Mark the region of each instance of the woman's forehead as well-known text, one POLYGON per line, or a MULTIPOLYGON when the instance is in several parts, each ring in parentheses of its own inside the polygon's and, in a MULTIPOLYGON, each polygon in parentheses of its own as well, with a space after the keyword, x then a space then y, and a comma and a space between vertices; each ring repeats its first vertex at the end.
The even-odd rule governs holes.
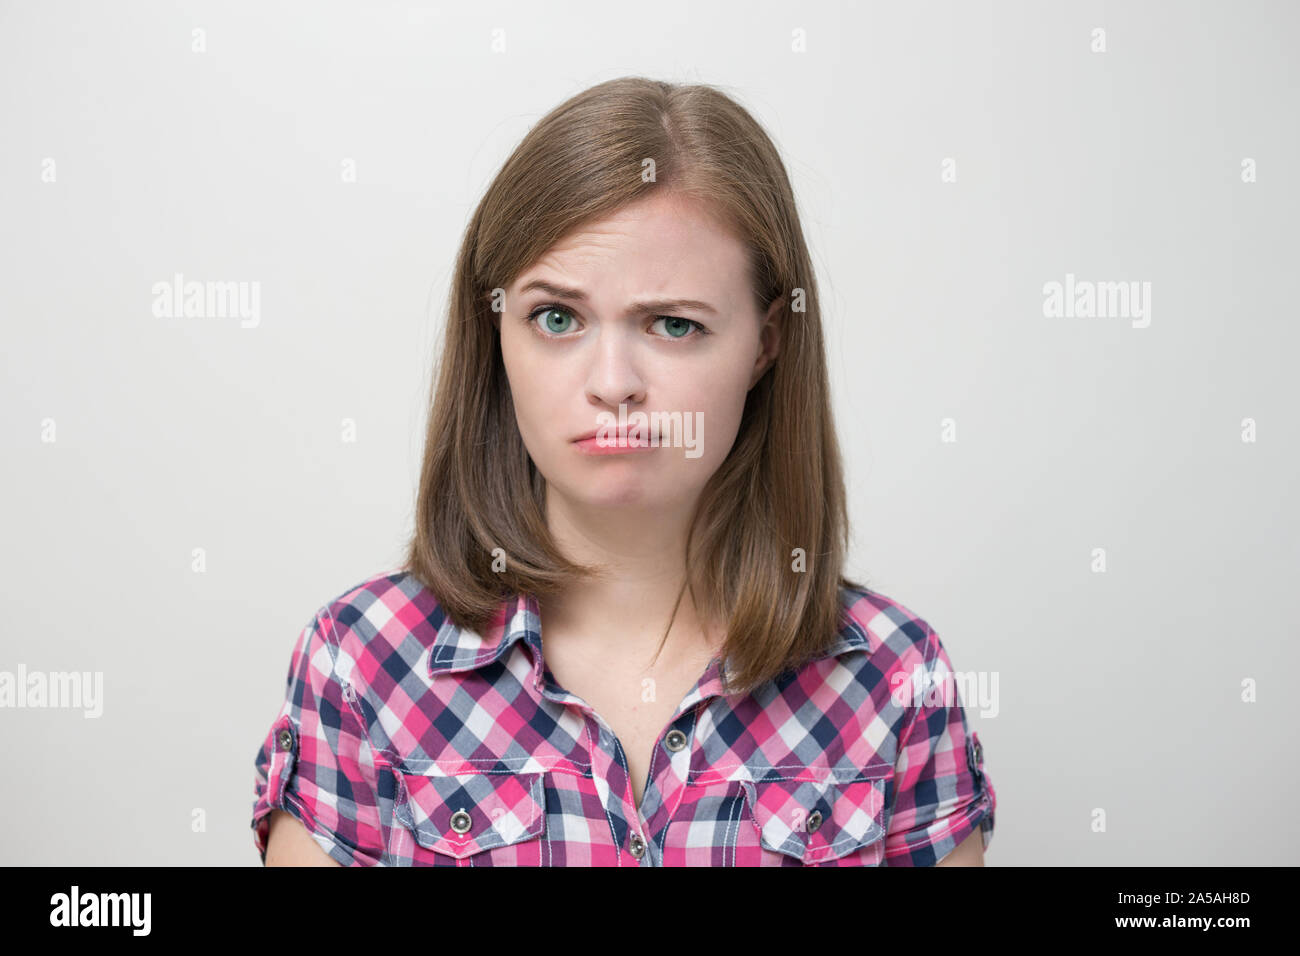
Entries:
POLYGON ((740 240, 711 216, 696 209, 661 206, 652 210, 622 210, 572 231, 535 259, 512 283, 518 292, 540 281, 581 291, 589 295, 603 291, 636 297, 665 295, 705 299, 729 298, 748 283, 748 254, 740 240), (587 288, 598 283, 601 289, 587 288))

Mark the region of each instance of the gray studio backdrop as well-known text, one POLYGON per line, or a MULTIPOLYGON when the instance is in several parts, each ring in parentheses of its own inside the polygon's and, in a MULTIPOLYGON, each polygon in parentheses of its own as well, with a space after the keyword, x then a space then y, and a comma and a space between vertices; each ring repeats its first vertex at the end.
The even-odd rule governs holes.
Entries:
POLYGON ((77 707, 0 707, 0 863, 257 864, 249 826, 255 753, 277 712, 294 639, 319 605, 371 574, 398 566, 411 522, 427 392, 454 254, 468 215, 502 160, 540 115, 578 90, 623 73, 720 84, 756 114, 786 156, 821 282, 838 427, 846 457, 855 540, 850 570, 931 621, 958 671, 982 676, 985 690, 966 706, 999 798, 988 864, 1291 864, 1296 860, 1295 597, 1300 555, 1297 348, 1297 5, 1286 3, 724 3, 602 4, 82 3, 0 2, 0 312, 3 316, 3 610, 0 680, 73 672, 102 678, 95 716, 77 707), (258 290, 247 311, 187 318, 156 308, 155 286, 180 277, 258 290))

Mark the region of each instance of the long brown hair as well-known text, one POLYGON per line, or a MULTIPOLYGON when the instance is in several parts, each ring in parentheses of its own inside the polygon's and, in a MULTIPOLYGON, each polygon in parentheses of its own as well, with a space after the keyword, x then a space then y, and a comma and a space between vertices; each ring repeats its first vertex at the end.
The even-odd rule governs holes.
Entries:
POLYGON ((444 343, 435 376, 407 570, 435 595, 454 624, 483 634, 506 599, 516 594, 555 595, 574 577, 599 574, 601 569, 572 563, 559 552, 545 521, 545 485, 518 432, 493 309, 503 289, 567 233, 658 190, 681 191, 719 213, 749 248, 754 297, 762 315, 779 298, 780 349, 774 363, 748 393, 735 443, 700 495, 686 544, 686 576, 665 639, 688 586, 701 620, 727 622, 724 675, 727 692, 745 692, 817 656, 834 642, 845 619, 840 587, 862 588, 842 575, 849 539, 841 459, 832 416, 817 287, 788 176, 774 143, 748 112, 718 88, 625 76, 591 87, 553 109, 528 132, 488 187, 467 226, 452 280, 444 343))

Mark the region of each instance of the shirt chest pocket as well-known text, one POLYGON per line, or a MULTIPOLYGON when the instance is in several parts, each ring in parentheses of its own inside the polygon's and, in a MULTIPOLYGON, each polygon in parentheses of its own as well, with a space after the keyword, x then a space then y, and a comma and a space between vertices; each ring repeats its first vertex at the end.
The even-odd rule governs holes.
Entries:
POLYGON ((415 774, 399 772, 394 814, 396 821, 409 832, 414 845, 393 855, 400 859, 410 858, 412 865, 538 865, 545 823, 545 785, 543 772, 515 773, 481 773, 454 775, 415 774))
POLYGON ((759 844, 757 864, 772 863, 781 865, 812 864, 883 866, 887 778, 838 781, 828 777, 793 779, 741 780, 746 812, 752 831, 748 836, 759 844))

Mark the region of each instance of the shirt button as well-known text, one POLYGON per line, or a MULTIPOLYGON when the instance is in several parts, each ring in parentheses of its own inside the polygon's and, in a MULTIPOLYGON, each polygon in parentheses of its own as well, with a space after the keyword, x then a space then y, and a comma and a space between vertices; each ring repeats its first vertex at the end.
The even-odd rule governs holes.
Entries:
POLYGON ((665 743, 668 749, 673 752, 677 752, 681 750, 686 746, 687 738, 680 730, 673 730, 666 736, 665 743))
POLYGON ((292 733, 287 729, 282 729, 279 733, 277 739, 279 750, 288 751, 292 749, 293 741, 292 733))
POLYGON ((630 844, 630 851, 634 857, 639 860, 643 857, 645 850, 645 845, 639 834, 633 833, 630 844))
POLYGON ((976 764, 979 764, 982 760, 982 746, 979 740, 975 737, 973 745, 973 754, 976 764))
POLYGON ((806 828, 807 832, 812 833, 816 831, 821 825, 823 818, 820 811, 815 811, 806 819, 806 828))
POLYGON ((453 830, 458 833, 463 834, 469 831, 472 822, 470 816, 465 810, 461 809, 453 814, 450 822, 453 830))

